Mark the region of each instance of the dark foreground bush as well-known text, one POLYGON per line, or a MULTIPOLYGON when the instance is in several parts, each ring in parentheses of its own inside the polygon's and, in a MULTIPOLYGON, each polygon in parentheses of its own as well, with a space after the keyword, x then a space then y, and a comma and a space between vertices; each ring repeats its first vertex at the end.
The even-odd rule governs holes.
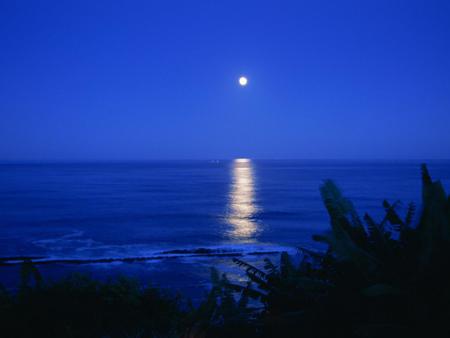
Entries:
MULTIPOLYGON (((324 253, 301 249, 303 259, 299 265, 294 265, 286 253, 282 254, 280 264, 276 265, 267 259, 265 266, 260 269, 238 259, 233 260, 245 270, 249 280, 247 285, 238 285, 223 281, 219 288, 233 290, 243 298, 251 297, 260 303, 265 310, 254 315, 257 321, 247 320, 257 334, 266 337, 450 337, 450 198, 445 192, 440 182, 432 180, 426 168, 422 166, 422 204, 417 223, 413 223, 415 206, 410 203, 403 216, 398 213, 399 202, 391 203, 383 201, 385 216, 377 222, 368 214, 360 217, 349 200, 344 197, 332 181, 326 181, 321 188, 322 197, 330 218, 331 228, 326 234, 314 236, 316 240, 326 243, 328 250, 324 253)), ((218 302, 226 304, 228 296, 223 291, 218 302)), ((222 316, 226 327, 227 320, 235 317, 222 316)), ((241 313, 249 310, 244 308, 241 313)))
POLYGON ((5 338, 14 337, 83 337, 87 338, 92 337, 178 337, 184 325, 183 321, 186 315, 177 297, 162 294, 159 290, 151 288, 141 288, 138 283, 130 279, 122 278, 109 282, 100 282, 81 275, 73 275, 61 281, 50 284, 43 284, 37 271, 30 263, 25 263, 22 270, 22 284, 18 293, 11 295, 3 291, 0 295, 0 336, 5 338))

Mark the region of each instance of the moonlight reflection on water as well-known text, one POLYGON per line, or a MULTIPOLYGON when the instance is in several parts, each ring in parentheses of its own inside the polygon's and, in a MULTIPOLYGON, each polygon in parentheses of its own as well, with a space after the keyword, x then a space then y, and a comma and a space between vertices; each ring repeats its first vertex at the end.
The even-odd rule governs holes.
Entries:
POLYGON ((233 179, 229 199, 229 214, 227 220, 232 227, 228 234, 232 239, 247 240, 252 240, 258 229, 258 225, 253 218, 258 209, 255 203, 254 177, 252 163, 250 159, 234 159, 232 171, 233 179))

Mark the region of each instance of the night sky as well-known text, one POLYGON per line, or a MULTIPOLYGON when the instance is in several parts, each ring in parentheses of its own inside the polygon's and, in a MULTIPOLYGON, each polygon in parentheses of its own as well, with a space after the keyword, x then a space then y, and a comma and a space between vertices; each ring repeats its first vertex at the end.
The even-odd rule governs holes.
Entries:
POLYGON ((330 159, 426 159, 450 157, 450 0, 396 1, 269 1, 86 1, 6 1, 0 1, 0 160, 139 160, 162 159, 220 159, 247 157, 265 159, 330 159), (238 78, 245 74, 250 81, 246 87, 239 86, 238 78))

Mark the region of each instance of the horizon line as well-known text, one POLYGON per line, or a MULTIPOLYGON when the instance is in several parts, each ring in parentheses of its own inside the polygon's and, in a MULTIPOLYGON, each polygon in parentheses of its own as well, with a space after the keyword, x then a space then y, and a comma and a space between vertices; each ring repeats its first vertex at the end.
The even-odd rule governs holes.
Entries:
POLYGON ((7 164, 46 163, 120 163, 167 162, 226 162, 244 158, 254 161, 337 161, 335 162, 344 161, 377 162, 381 161, 390 162, 408 162, 412 161, 417 162, 440 161, 450 161, 450 158, 376 158, 378 157, 370 158, 260 158, 244 157, 238 156, 240 157, 224 158, 183 158, 137 159, 10 159, 4 160, 0 159, 0 164, 7 164))

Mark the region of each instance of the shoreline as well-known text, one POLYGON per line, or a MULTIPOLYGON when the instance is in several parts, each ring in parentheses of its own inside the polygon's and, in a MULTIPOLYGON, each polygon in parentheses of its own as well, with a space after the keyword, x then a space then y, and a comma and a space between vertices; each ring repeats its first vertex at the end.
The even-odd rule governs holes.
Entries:
MULTIPOLYGON (((149 261, 156 260, 176 259, 185 258, 213 257, 234 257, 255 256, 279 254, 284 251, 259 251, 244 253, 240 252, 218 253, 220 252, 212 253, 203 253, 185 254, 171 255, 145 256, 108 258, 88 259, 66 259, 64 258, 46 259, 46 257, 32 256, 2 257, 0 257, 0 266, 10 266, 19 265, 26 261, 29 261, 36 265, 53 264, 68 264, 79 265, 86 264, 109 263, 119 262, 128 263, 149 261)), ((178 249, 173 251, 179 251, 178 249)))

